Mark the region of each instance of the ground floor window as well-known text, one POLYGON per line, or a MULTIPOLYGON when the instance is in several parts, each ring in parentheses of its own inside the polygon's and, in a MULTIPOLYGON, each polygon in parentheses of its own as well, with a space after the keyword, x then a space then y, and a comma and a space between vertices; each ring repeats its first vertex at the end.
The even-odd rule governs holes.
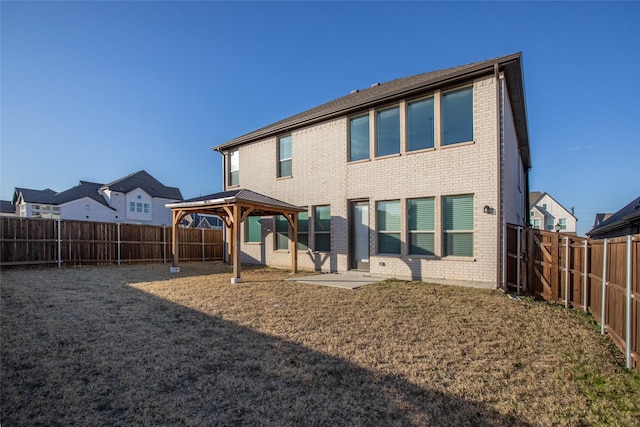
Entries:
POLYGON ((257 216, 248 216, 245 221, 245 242, 250 243, 261 243, 261 217, 257 216))
POLYGON ((409 255, 435 255, 435 198, 423 198, 421 199, 412 199, 408 201, 407 206, 408 225, 409 235, 409 255))
POLYGON ((275 216, 275 228, 276 232, 275 239, 275 250, 284 250, 288 249, 289 235, 289 223, 283 215, 275 216))
POLYGON ((324 205, 322 206, 315 206, 313 209, 314 247, 315 251, 330 252, 331 250, 331 214, 329 205, 324 205))
POLYGON ((473 256, 474 206, 473 195, 465 195, 461 196, 442 197, 443 233, 443 256, 458 256, 469 257, 473 256))
POLYGON ((385 254, 401 254, 401 241, 400 237, 401 233, 400 200, 394 200, 392 201, 385 201, 377 202, 376 207, 378 246, 378 253, 385 254))
POLYGON ((298 245, 298 250, 304 251, 308 250, 309 226, 309 216, 308 211, 298 213, 298 225, 297 223, 298 231, 297 235, 298 245))

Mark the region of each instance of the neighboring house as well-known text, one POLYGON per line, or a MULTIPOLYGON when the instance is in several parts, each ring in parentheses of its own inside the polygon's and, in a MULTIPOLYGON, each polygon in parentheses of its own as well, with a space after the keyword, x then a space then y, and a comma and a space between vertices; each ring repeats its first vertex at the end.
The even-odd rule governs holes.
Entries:
POLYGON ((639 196, 627 205, 596 226, 590 231, 586 233, 590 238, 597 239, 610 238, 638 234, 640 233, 640 198, 639 196))
MULTIPOLYGON (((503 283, 507 223, 522 225, 528 224, 528 172, 531 168, 522 64, 520 53, 499 58, 376 84, 213 147, 223 155, 226 190, 244 188, 308 209, 298 217, 299 268, 329 272, 355 270, 378 276, 460 283, 465 282, 493 288, 503 283)), ((291 257, 288 253, 288 222, 282 217, 249 217, 242 226, 242 261, 289 268, 291 257)))
POLYGON ((12 217, 17 216, 15 207, 11 201, 0 200, 0 216, 7 216, 12 217))
POLYGON ((530 223, 532 228, 549 231, 558 231, 563 233, 576 234, 576 224, 578 220, 573 213, 573 208, 569 211, 547 193, 534 191, 530 193, 529 198, 530 210, 530 223))
POLYGON ((156 225, 168 225, 172 223, 171 211, 164 204, 182 200, 182 196, 179 189, 172 187, 166 187, 145 171, 139 171, 107 184, 100 184, 81 180, 78 185, 62 192, 56 192, 50 189, 38 190, 15 188, 13 202, 18 215, 24 217, 129 223, 156 225))

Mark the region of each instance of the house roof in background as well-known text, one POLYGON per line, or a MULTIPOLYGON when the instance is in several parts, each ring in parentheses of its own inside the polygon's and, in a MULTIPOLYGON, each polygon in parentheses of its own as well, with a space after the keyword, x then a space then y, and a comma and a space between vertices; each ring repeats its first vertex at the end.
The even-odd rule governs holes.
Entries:
POLYGON ((164 185, 144 170, 142 170, 131 174, 110 183, 103 185, 102 188, 117 192, 127 193, 137 188, 141 188, 150 195, 154 197, 178 200, 182 200, 183 198, 179 189, 175 187, 168 187, 164 185))
POLYGON ((592 228, 596 228, 597 227, 613 215, 613 213, 597 213, 595 216, 594 224, 592 228))
POLYGON ((11 201, 5 200, 0 200, 0 212, 5 213, 15 213, 15 206, 11 201))
POLYGON ((598 226, 586 233, 589 236, 603 233, 615 229, 624 227, 633 222, 640 222, 640 196, 633 200, 627 205, 612 215, 598 226))
POLYGON ((351 114, 357 111, 374 107, 386 103, 398 100, 440 87, 456 84, 469 79, 494 72, 495 66, 504 71, 511 101, 519 147, 526 168, 531 168, 523 75, 520 52, 510 55, 474 63, 397 79, 381 84, 376 84, 369 88, 352 92, 352 93, 256 130, 214 147, 214 150, 220 151, 320 122, 351 114))
POLYGON ((532 207, 536 205, 538 201, 542 198, 545 193, 543 193, 538 191, 534 191, 529 193, 529 205, 532 207))
POLYGON ((62 192, 56 194, 56 204, 62 204, 66 203, 84 198, 89 198, 107 207, 112 209, 102 195, 98 191, 102 185, 102 184, 85 181, 80 181, 78 185, 62 192))
POLYGON ((14 194, 12 202, 15 204, 20 196, 22 196, 22 199, 26 202, 32 203, 51 204, 57 204, 56 200, 56 196, 57 192, 48 188, 44 190, 36 190, 24 188, 20 188, 16 187, 14 191, 14 194))

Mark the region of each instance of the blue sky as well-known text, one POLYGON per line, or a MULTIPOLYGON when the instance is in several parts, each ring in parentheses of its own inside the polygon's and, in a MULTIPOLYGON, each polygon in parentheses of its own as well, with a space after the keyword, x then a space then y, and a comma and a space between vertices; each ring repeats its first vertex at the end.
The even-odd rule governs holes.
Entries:
POLYGON ((222 190, 221 157, 209 148, 271 123, 378 82, 492 58, 522 51, 533 167, 530 174, 531 190, 546 191, 567 208, 575 207, 579 234, 590 230, 595 213, 617 211, 640 194, 640 2, 392 2, 18 2, 0 2, 0 198, 11 200, 14 187, 65 190, 83 180, 106 183, 143 168, 166 185, 179 187, 185 199, 222 190))

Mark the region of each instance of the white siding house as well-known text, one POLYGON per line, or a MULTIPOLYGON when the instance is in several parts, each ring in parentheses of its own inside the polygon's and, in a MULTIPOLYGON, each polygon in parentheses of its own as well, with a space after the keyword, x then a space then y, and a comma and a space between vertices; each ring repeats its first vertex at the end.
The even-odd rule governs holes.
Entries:
POLYGON ((558 231, 564 233, 576 233, 577 225, 577 219, 572 212, 568 210, 547 193, 535 192, 530 192, 530 223, 532 228, 550 231, 558 231))
MULTIPOLYGON (((528 221, 528 175, 530 159, 521 54, 513 55, 399 79, 360 90, 214 147, 224 156, 225 190, 247 189, 308 209, 298 217, 299 268, 328 272, 354 270, 377 276, 459 283, 494 288, 504 283, 503 261, 505 254, 506 223, 525 225, 528 221)), ((277 217, 247 218, 243 228, 242 261, 286 268, 290 262, 287 222, 277 217)))
POLYGON ((19 216, 41 218, 78 220, 102 222, 114 222, 156 225, 171 225, 171 211, 165 207, 165 204, 183 200, 179 189, 165 186, 145 171, 139 171, 107 184, 103 184, 80 181, 79 185, 62 192, 56 192, 50 189, 38 190, 15 188, 13 201, 19 216))

